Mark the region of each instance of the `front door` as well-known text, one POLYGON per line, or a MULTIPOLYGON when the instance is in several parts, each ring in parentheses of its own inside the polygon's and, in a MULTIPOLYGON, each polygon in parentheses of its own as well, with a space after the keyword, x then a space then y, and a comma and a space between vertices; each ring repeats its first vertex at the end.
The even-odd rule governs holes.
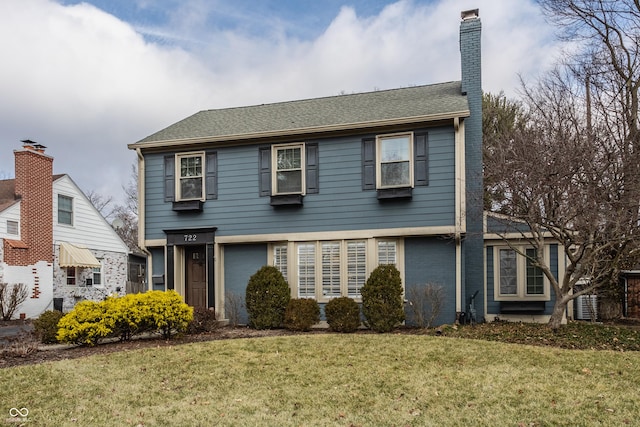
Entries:
POLYGON ((186 296, 185 294, 186 303, 195 308, 207 308, 207 297, 206 293, 207 285, 206 262, 206 253, 205 246, 185 246, 186 270, 186 275, 185 282, 186 296))

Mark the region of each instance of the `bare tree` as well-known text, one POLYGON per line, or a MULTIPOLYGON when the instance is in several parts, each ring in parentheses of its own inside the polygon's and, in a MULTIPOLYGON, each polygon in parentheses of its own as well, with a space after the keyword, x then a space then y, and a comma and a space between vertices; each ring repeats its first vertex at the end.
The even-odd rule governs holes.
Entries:
POLYGON ((11 320, 19 305, 23 303, 28 298, 28 290, 26 284, 20 283, 11 285, 6 283, 0 282, 0 319, 6 321, 11 320))
POLYGON ((634 264, 638 258, 637 236, 639 231, 640 171, 640 138, 638 110, 640 83, 640 2, 629 0, 540 0, 540 4, 551 21, 557 24, 563 38, 572 42, 571 50, 552 72, 533 85, 523 85, 523 98, 518 115, 519 126, 510 123, 498 129, 485 125, 485 141, 489 141, 485 156, 485 172, 491 209, 507 215, 503 231, 518 232, 535 249, 536 259, 530 260, 543 271, 555 292, 555 306, 549 325, 558 328, 568 302, 581 295, 603 288, 615 288, 620 270, 634 264), (567 263, 564 276, 555 279, 543 256, 544 243, 549 237, 561 243, 567 263))
POLYGON ((111 222, 114 229, 132 252, 141 252, 138 246, 138 203, 137 186, 138 180, 136 164, 131 164, 130 178, 128 184, 122 187, 125 195, 124 203, 110 207, 113 203, 113 197, 105 197, 93 191, 86 192, 86 195, 91 202, 102 215, 106 219, 111 222))

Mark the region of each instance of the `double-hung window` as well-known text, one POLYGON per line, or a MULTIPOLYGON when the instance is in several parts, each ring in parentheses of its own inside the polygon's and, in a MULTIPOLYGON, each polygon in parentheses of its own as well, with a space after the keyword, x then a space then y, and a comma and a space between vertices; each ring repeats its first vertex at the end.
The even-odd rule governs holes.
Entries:
POLYGON ((204 200, 204 153, 189 153, 177 155, 177 172, 178 176, 177 191, 177 200, 204 200))
POLYGON ((398 240, 363 239, 361 240, 343 240, 279 243, 271 245, 270 257, 270 263, 281 271, 294 291, 293 295, 298 298, 314 298, 324 303, 334 297, 347 296, 353 298, 361 298, 360 291, 374 267, 383 264, 392 264, 401 269, 397 262, 398 256, 398 240))
POLYGON ((102 284, 102 268, 100 267, 93 267, 92 270, 92 284, 95 286, 101 286, 102 284))
POLYGON ((377 145, 378 159, 377 166, 378 188, 410 187, 413 186, 413 145, 411 132, 404 134, 400 134, 380 136, 377 137, 377 145))
MULTIPOLYGON (((534 248, 519 248, 520 253, 513 248, 503 247, 497 247, 494 252, 495 268, 494 266, 495 282, 495 291, 497 300, 516 300, 520 299, 533 300, 549 300, 549 284, 540 267, 536 265, 537 250, 534 248)), ((548 256, 547 252, 543 255, 548 256)))
POLYGON ((67 267, 65 268, 66 278, 66 284, 71 286, 76 285, 76 281, 77 273, 76 267, 67 267))
POLYGON ((73 225, 73 199, 74 198, 58 194, 58 205, 57 209, 58 217, 58 224, 73 225))
POLYGON ((8 219, 6 223, 7 227, 7 234, 14 235, 19 235, 19 225, 18 221, 9 220, 8 219))
POLYGON ((272 147, 273 153, 272 158, 274 163, 272 168, 273 174, 272 185, 272 195, 300 194, 304 194, 305 182, 305 173, 304 169, 305 161, 305 156, 304 143, 293 144, 275 145, 272 147))

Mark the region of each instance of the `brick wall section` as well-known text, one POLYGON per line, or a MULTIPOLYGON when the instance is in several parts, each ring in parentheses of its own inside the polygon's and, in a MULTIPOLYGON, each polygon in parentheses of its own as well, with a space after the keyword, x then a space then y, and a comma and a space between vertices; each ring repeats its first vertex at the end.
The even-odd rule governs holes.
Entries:
POLYGON ((11 265, 32 265, 40 261, 53 262, 53 192, 52 187, 53 165, 53 158, 34 148, 25 146, 25 148, 14 151, 15 159, 15 194, 22 199, 20 203, 21 217, 21 240, 25 247, 16 247, 4 242, 4 261, 11 265))
POLYGON ((460 43, 462 74, 462 89, 467 95, 471 116, 465 120, 466 162, 466 216, 467 232, 463 243, 464 253, 463 273, 464 279, 462 296, 463 300, 463 311, 468 307, 470 297, 476 291, 480 291, 475 301, 475 307, 478 314, 484 313, 483 297, 484 281, 483 252, 483 186, 482 163, 482 91, 481 68, 481 22, 479 17, 465 19, 461 22, 460 33, 460 43))

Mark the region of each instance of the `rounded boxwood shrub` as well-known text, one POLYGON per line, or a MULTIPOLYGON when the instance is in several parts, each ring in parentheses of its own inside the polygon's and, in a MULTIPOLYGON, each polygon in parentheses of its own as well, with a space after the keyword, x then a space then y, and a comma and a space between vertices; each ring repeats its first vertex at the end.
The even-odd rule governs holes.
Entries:
POLYGON ((40 341, 45 344, 50 344, 57 343, 58 341, 56 336, 58 331, 58 323, 63 316, 63 312, 56 310, 49 310, 42 313, 38 318, 33 321, 34 331, 40 341))
POLYGON ((273 266, 262 266, 255 274, 250 277, 246 290, 245 303, 249 320, 249 325, 256 329, 267 329, 276 328, 282 326, 284 319, 284 314, 290 299, 290 290, 288 284, 279 270, 273 266))
POLYGON ((286 307, 284 319, 284 326, 288 329, 299 331, 308 331, 314 324, 319 322, 320 318, 320 309, 318 304, 314 299, 306 298, 302 298, 300 299, 291 299, 286 307))
POLYGON ((381 265, 374 269, 364 285, 361 289, 362 301, 362 310, 365 321, 365 325, 376 332, 388 332, 392 330, 399 324, 405 320, 405 315, 403 301, 403 291, 399 270, 393 265, 381 265))
POLYGON ((325 306, 325 316, 330 329, 337 332, 343 332, 347 333, 356 331, 360 325, 360 310, 356 301, 348 297, 338 297, 330 300, 325 306))

